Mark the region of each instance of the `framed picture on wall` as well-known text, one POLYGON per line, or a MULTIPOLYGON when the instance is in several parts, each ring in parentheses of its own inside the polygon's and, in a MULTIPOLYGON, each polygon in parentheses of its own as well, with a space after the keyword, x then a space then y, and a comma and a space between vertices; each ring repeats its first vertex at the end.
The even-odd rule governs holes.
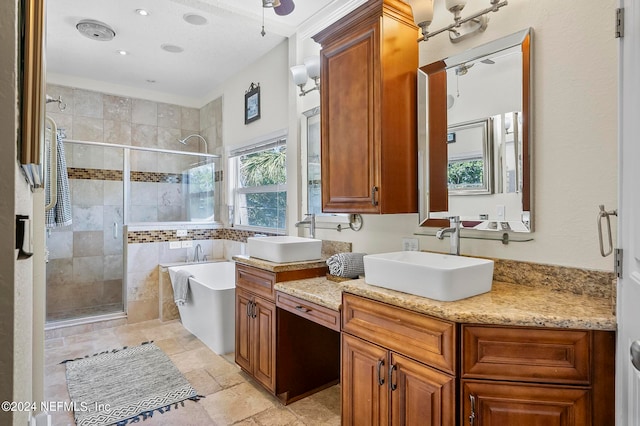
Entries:
POLYGON ((248 124, 260 118, 260 88, 259 84, 251 83, 250 87, 245 93, 245 100, 244 104, 245 114, 244 113, 245 120, 245 124, 248 124))

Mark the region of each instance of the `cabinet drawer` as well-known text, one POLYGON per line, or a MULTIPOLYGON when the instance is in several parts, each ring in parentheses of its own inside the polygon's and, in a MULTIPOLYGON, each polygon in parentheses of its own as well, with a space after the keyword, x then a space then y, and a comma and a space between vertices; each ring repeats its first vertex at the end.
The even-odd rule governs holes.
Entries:
POLYGON ((456 374, 455 369, 456 339, 457 333, 455 324, 405 309, 393 306, 354 295, 343 293, 342 331, 352 334, 451 374, 456 374))
POLYGON ((257 295, 261 296, 266 299, 273 302, 275 301, 275 292, 274 288, 275 278, 275 273, 268 271, 236 263, 236 286, 250 291, 257 295))
POLYGON ((463 326, 462 331, 463 336, 462 347, 462 378, 488 378, 502 380, 513 380, 535 382, 589 384, 590 378, 590 347, 591 335, 589 331, 476 326, 463 326))
POLYGON ((326 327, 339 332, 340 330, 340 313, 338 312, 305 300, 280 292, 276 292, 276 306, 281 308, 326 327))
POLYGON ((462 425, 475 424, 468 419, 474 419, 476 425, 516 425, 597 426, 614 424, 613 417, 605 423, 597 423, 593 421, 591 413, 591 393, 589 388, 577 386, 543 385, 529 383, 497 382, 463 380, 461 396, 462 415, 461 420, 462 425))

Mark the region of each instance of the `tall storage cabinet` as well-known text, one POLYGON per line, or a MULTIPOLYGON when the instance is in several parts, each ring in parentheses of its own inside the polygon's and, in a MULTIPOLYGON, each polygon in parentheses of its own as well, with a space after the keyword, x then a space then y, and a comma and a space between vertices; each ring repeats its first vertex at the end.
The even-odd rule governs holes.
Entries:
POLYGON ((398 0, 374 0, 367 3, 313 37, 321 46, 321 144, 322 166, 322 207, 325 212, 360 213, 411 213, 418 211, 417 174, 416 100, 416 79, 418 64, 417 28, 414 24, 410 5, 398 0))

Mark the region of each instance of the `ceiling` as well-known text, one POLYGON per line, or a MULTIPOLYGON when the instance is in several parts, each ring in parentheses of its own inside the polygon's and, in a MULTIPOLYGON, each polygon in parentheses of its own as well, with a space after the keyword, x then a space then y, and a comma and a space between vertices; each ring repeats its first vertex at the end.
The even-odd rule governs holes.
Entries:
POLYGON ((265 54, 288 37, 310 25, 313 16, 326 15, 345 9, 345 5, 363 2, 355 0, 295 0, 295 10, 287 16, 278 16, 272 8, 263 9, 261 0, 49 0, 47 6, 47 73, 64 77, 86 79, 197 99, 217 88, 229 78, 265 54), (75 26, 82 19, 93 19, 108 24, 115 32, 115 37, 109 41, 92 40, 80 34, 75 26), (193 25, 183 19, 183 15, 196 13, 206 19, 205 25, 193 25), (166 52, 161 47, 164 43, 179 46, 184 50, 179 53, 166 52), (138 15, 137 8, 149 11, 149 16, 138 15), (264 13, 265 36, 261 35, 264 13), (119 49, 127 51, 127 55, 118 54, 119 49))

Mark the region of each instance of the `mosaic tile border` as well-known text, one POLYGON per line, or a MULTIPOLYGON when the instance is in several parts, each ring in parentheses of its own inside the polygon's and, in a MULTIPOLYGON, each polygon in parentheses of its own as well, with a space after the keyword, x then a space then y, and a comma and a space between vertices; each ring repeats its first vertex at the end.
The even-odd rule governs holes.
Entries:
POLYGON ((96 180, 119 181, 123 181, 123 171, 119 170, 99 169, 75 168, 68 167, 67 170, 68 178, 71 179, 96 180))
MULTIPOLYGON (((187 236, 176 237, 176 230, 131 231, 127 233, 127 244, 152 243, 157 243, 173 241, 206 240, 211 240, 222 239, 246 243, 248 237, 256 236, 256 232, 243 230, 239 230, 231 228, 223 228, 219 229, 193 229, 187 230, 187 236)), ((277 235, 275 234, 261 232, 260 234, 269 235, 277 235)))
MULTIPOLYGON (((119 170, 84 168, 76 168, 68 167, 67 171, 69 179, 98 180, 123 181, 123 171, 119 170)), ((174 183, 178 184, 182 183, 185 179, 183 174, 178 173, 145 172, 137 171, 130 171, 130 180, 136 182, 159 183, 174 183)), ((222 170, 214 172, 214 182, 222 182, 224 174, 222 170)))

